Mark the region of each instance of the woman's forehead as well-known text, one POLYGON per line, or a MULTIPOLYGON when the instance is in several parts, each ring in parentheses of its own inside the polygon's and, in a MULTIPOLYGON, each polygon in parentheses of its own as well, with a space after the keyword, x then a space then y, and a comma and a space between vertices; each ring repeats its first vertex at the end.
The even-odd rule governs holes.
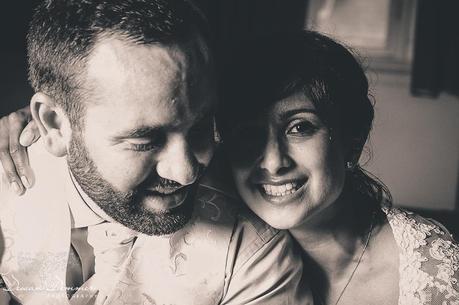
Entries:
POLYGON ((285 98, 275 102, 269 109, 269 116, 273 116, 277 118, 281 118, 292 115, 299 112, 306 112, 315 113, 316 111, 314 104, 311 101, 304 93, 296 93, 285 98))

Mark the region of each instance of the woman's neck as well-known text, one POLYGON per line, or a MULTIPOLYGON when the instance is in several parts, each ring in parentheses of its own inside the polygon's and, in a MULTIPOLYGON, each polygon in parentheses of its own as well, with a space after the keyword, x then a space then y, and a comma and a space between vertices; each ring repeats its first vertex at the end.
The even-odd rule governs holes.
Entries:
POLYGON ((367 220, 363 222, 358 218, 366 216, 356 213, 357 207, 345 200, 341 200, 334 203, 313 217, 300 226, 290 230, 291 233, 303 250, 305 255, 323 274, 327 280, 339 280, 341 276, 346 276, 347 267, 354 264, 355 259, 361 252, 364 246, 369 227, 367 220))

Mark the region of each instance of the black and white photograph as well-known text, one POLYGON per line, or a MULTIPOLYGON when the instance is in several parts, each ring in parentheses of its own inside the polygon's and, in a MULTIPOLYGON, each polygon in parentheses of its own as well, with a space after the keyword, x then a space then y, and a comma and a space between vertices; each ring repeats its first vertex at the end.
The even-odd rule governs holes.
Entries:
POLYGON ((0 3, 0 305, 459 305, 459 21, 457 0, 20 0, 0 3))

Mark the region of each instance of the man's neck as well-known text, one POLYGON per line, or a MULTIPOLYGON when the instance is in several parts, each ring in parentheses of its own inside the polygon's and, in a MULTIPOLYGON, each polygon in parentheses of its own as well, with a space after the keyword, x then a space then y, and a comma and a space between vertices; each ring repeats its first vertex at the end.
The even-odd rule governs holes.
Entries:
POLYGON ((82 189, 78 183, 69 168, 68 170, 70 183, 68 192, 67 197, 72 216, 72 227, 83 227, 96 224, 105 221, 112 221, 112 219, 103 211, 98 206, 82 189))

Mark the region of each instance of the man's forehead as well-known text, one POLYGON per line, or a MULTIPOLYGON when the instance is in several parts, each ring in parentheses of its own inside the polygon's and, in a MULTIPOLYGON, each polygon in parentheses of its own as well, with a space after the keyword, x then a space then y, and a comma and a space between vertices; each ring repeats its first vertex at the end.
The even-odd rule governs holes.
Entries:
POLYGON ((169 91, 176 91, 182 88, 202 90, 210 90, 209 84, 203 84, 199 87, 198 83, 209 77, 212 69, 196 56, 194 56, 195 51, 187 45, 163 45, 158 43, 146 45, 115 37, 102 38, 96 45, 87 62, 86 85, 90 91, 101 94, 114 92, 119 88, 123 88, 130 94, 140 90, 160 94, 169 91))
POLYGON ((188 68, 188 60, 183 51, 177 48, 157 44, 143 45, 121 39, 111 37, 103 39, 96 43, 87 63, 87 77, 89 81, 95 80, 100 82, 107 81, 108 83, 128 80, 132 73, 137 73, 136 81, 139 81, 142 76, 150 75, 158 77, 161 81, 162 78, 181 76, 183 79, 188 68))
POLYGON ((95 107, 103 111, 98 111, 98 117, 102 120, 118 120, 117 127, 124 129, 142 126, 160 126, 173 125, 174 121, 181 121, 192 122, 204 112, 208 112, 214 103, 215 97, 214 89, 203 72, 197 76, 193 70, 196 65, 189 62, 189 56, 179 48, 167 47, 160 45, 140 45, 118 39, 106 39, 97 45, 88 61, 86 83, 90 88, 90 105, 88 111, 95 107))
MULTIPOLYGON (((194 35, 181 41, 166 43, 155 42, 153 43, 141 43, 118 34, 100 34, 88 58, 88 64, 100 68, 107 68, 107 64, 117 64, 125 68, 129 68, 133 65, 163 60, 168 57, 174 61, 181 69, 201 69, 212 70, 212 56, 205 40, 197 33, 194 35)), ((191 70, 187 72, 195 72, 191 70)))

